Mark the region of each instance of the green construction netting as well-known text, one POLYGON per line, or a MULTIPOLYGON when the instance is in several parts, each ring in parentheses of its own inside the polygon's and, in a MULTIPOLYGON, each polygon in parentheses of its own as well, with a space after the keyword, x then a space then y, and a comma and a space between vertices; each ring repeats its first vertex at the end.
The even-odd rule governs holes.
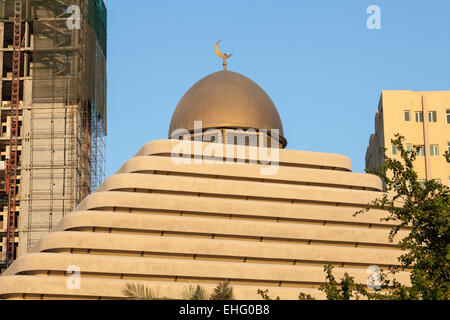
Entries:
MULTIPOLYGON (((79 2, 88 3, 88 23, 94 30, 105 58, 107 55, 107 9, 103 0, 71 0, 73 1, 63 0, 56 1, 54 0, 37 0, 27 1, 23 0, 23 19, 30 19, 42 18, 42 14, 36 11, 37 6, 41 8, 45 7, 54 12, 57 10, 64 10, 71 4, 80 5, 83 9, 86 6, 79 2)), ((14 0, 0 0, 0 19, 7 19, 13 17, 14 7, 14 0)), ((58 14, 63 14, 62 11, 58 14)))
POLYGON ((105 57, 107 56, 107 10, 103 0, 89 0, 88 17, 88 22, 94 30, 98 40, 101 48, 105 57))

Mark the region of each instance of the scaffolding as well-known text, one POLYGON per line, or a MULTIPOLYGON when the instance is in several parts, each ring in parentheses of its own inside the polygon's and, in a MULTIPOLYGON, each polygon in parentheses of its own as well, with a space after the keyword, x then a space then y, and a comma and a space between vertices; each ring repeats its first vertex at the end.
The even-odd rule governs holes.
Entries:
POLYGON ((14 5, 13 49, 12 56, 12 72, 11 105, 10 145, 10 156, 7 164, 5 178, 5 184, 8 197, 8 205, 6 251, 6 266, 11 265, 16 256, 16 217, 18 185, 18 162, 19 144, 18 140, 19 136, 19 106, 20 102, 19 98, 21 59, 21 44, 22 25, 21 21, 22 17, 22 4, 20 0, 15 0, 14 5))
MULTIPOLYGON (((86 196, 97 188, 104 178, 106 119, 106 8, 102 0, 22 0, 22 41, 20 59, 23 63, 19 85, 21 106, 20 111, 21 126, 19 172, 20 181, 19 196, 20 204, 18 230, 19 252, 25 252, 43 235, 51 230, 55 224, 67 214, 86 196)), ((0 0, 0 17, 4 23, 4 47, 9 48, 10 18, 14 11, 14 1, 0 0)), ((7 92, 8 80, 2 79, 2 92, 7 92)), ((8 68, 6 49, 3 58, 3 69, 8 68)), ((9 95, 3 94, 2 104, 8 103, 9 95)), ((11 150, 5 154, 8 159, 11 155, 11 150)))

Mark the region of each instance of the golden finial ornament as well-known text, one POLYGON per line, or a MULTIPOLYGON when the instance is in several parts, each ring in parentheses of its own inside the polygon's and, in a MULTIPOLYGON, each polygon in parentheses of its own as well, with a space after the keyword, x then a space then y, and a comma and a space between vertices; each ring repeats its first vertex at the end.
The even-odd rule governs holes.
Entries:
POLYGON ((217 55, 218 56, 223 59, 223 66, 225 71, 227 66, 227 61, 225 61, 233 55, 233 53, 229 54, 225 54, 221 52, 219 48, 219 43, 222 41, 220 40, 216 43, 215 47, 215 51, 217 55))

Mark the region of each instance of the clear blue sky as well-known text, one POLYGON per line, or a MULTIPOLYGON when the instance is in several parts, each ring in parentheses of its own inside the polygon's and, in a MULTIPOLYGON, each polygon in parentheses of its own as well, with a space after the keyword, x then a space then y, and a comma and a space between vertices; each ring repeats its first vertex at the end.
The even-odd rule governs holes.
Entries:
POLYGON ((352 158, 354 171, 363 172, 365 152, 370 134, 374 129, 374 116, 382 90, 450 90, 450 0, 421 1, 417 0, 313 0, 303 1, 231 0, 227 1, 195 0, 160 1, 152 0, 109 0, 108 5, 108 126, 106 172, 109 177, 147 142, 166 138, 172 113, 183 94, 199 79, 223 68, 213 49, 215 42, 222 39, 221 51, 235 53, 229 62, 229 69, 243 74, 258 83, 271 97, 277 107, 282 119, 289 149, 305 150, 343 154, 352 158), (366 27, 367 7, 374 4, 381 8, 381 30, 370 30, 366 27))

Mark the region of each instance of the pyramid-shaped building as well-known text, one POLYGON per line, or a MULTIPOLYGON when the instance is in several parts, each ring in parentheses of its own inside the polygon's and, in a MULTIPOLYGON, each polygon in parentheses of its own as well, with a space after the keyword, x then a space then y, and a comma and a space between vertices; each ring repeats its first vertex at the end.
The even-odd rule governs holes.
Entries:
MULTIPOLYGON (((237 299, 256 299, 258 289, 269 289, 271 295, 286 299, 296 299, 300 291, 323 298, 318 288, 325 278, 322 266, 332 263, 337 277, 348 271, 358 282, 366 283, 370 266, 375 265, 385 269, 397 265, 401 251, 387 239, 392 223, 379 221, 387 213, 377 210, 355 217, 354 213, 381 194, 382 184, 379 178, 373 175, 352 172, 350 159, 341 155, 283 149, 287 143, 279 115, 270 97, 253 81, 235 72, 220 71, 203 78, 186 93, 177 106, 170 125, 169 139, 149 142, 115 174, 106 180, 97 191, 89 196, 50 233, 42 238, 29 253, 19 257, 0 278, 0 298, 17 299, 124 299, 123 290, 127 283, 143 283, 162 296, 181 298, 182 289, 191 284, 200 284, 210 290, 219 282, 229 279, 237 299)), ((399 279, 407 280, 408 274, 400 273, 399 279)))

